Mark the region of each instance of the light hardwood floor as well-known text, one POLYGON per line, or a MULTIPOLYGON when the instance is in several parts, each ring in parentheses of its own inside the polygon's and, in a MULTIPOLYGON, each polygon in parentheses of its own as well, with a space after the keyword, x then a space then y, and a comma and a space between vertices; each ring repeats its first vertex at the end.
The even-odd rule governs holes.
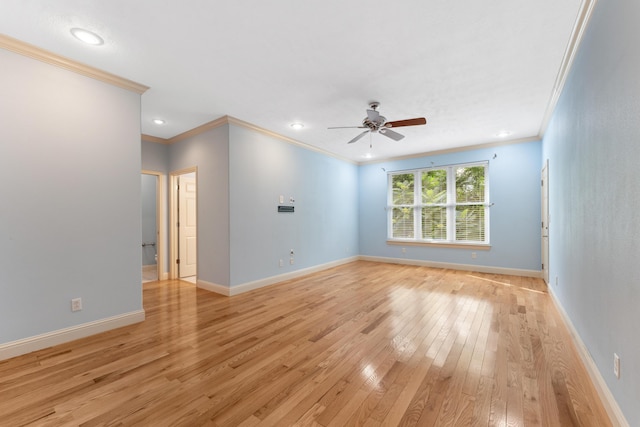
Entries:
POLYGON ((535 279, 359 261, 234 297, 222 297, 180 281, 153 282, 144 285, 145 322, 0 362, 0 426, 36 425, 249 426, 321 425, 406 426, 607 426, 611 425, 542 281, 535 279))

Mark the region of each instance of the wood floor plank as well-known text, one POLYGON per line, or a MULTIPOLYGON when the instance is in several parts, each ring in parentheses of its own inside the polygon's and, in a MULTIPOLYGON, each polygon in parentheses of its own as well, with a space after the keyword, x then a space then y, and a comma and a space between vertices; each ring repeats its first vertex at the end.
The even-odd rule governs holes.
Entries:
POLYGON ((443 391, 443 403, 438 415, 438 425, 443 426, 454 426, 464 424, 468 424, 461 421, 463 417, 463 413, 472 413, 473 401, 467 395, 463 395, 463 390, 466 379, 470 373, 470 365, 482 324, 482 319, 484 316, 485 305, 481 304, 476 310, 473 318, 470 318, 467 328, 469 332, 467 336, 460 335, 463 346, 458 362, 453 373, 449 384, 443 391))
MULTIPOLYGON (((426 404, 438 381, 442 381, 440 374, 442 367, 446 361, 450 351, 454 346, 456 335, 453 331, 459 317, 464 314, 464 308, 467 302, 461 302, 443 324, 441 323, 431 331, 437 332, 433 342, 427 338, 429 346, 425 357, 418 359, 420 369, 411 378, 386 417, 384 423, 391 425, 401 424, 410 425, 417 423, 421 416, 426 404)), ((418 357, 422 356, 418 353, 418 357)))
POLYGON ((472 323, 478 312, 478 302, 470 299, 466 306, 466 314, 456 325, 454 329, 456 331, 455 340, 442 367, 432 395, 428 399, 426 406, 419 418, 418 425, 436 425, 449 426, 454 424, 456 406, 460 400, 459 393, 466 375, 472 345, 466 350, 465 344, 469 336, 473 334, 472 323))
POLYGON ((490 418, 491 408, 491 400, 493 389, 495 386, 493 378, 482 375, 479 381, 477 390, 474 396, 476 400, 474 406, 473 415, 471 421, 471 425, 475 427, 488 426, 490 418))
POLYGON ((51 426, 151 425, 156 426, 384 426, 407 425, 432 426, 611 426, 605 411, 541 279, 358 261, 232 297, 222 297, 181 281, 149 282, 143 288, 146 318, 144 322, 0 362, 0 425, 51 426))

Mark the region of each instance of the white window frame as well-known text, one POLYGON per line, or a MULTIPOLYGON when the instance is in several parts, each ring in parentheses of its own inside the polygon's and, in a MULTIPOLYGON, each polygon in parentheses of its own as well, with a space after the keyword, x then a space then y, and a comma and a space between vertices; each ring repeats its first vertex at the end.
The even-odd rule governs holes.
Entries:
POLYGON ((489 247, 490 243, 490 202, 489 161, 476 162, 398 171, 387 172, 387 243, 392 244, 418 244, 428 245, 489 247), (447 199, 445 204, 447 219, 447 226, 446 239, 422 239, 422 208, 433 205, 422 204, 422 184, 421 173, 435 170, 446 170, 447 178, 447 199), (456 181, 455 172, 457 168, 483 166, 485 170, 484 199, 483 203, 471 202, 456 203, 456 181), (467 205, 484 205, 484 241, 456 240, 456 207, 467 205), (414 203, 410 205, 393 205, 393 175, 414 174, 414 203), (413 238, 403 238, 393 237, 393 209, 402 206, 411 207, 413 211, 413 238))

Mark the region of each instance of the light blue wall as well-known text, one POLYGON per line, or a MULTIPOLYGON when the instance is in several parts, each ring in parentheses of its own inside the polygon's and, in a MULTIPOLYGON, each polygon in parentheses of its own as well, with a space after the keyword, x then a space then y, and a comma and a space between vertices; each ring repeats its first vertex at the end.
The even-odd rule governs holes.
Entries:
POLYGON ((639 173, 640 145, 640 54, 636 41, 640 40, 640 1, 598 1, 596 8, 543 142, 543 159, 550 159, 550 289, 556 294, 632 427, 640 425, 640 344, 638 329, 640 322, 640 282, 637 263, 640 258, 640 177, 639 173), (620 354, 622 378, 618 380, 613 375, 613 352, 620 354), (557 276, 558 286, 553 285, 557 276))
POLYGON ((192 167, 197 167, 197 219, 198 235, 197 248, 198 252, 197 267, 197 279, 224 286, 229 286, 230 281, 229 262, 229 136, 228 125, 224 125, 175 143, 169 145, 169 170, 173 172, 192 167))
POLYGON ((230 125, 230 218, 231 286, 242 284, 358 255, 358 243, 357 166, 280 140, 247 128, 230 125), (277 213, 280 195, 284 196, 285 204, 289 204, 289 198, 294 197, 295 213, 277 213), (289 264, 290 249, 294 249, 294 265, 289 264), (279 267, 279 259, 284 261, 284 267, 279 267))
MULTIPOLYGON (((157 226, 157 210, 156 205, 157 183, 158 177, 154 175, 141 174, 141 220, 142 232, 141 243, 157 243, 157 236, 156 232, 157 226)), ((155 257, 157 246, 148 245, 141 248, 142 260, 142 265, 156 265, 155 257)))
MULTIPOLYGON (((163 242, 164 254, 164 273, 169 273, 169 262, 170 254, 169 239, 170 233, 168 220, 169 216, 169 146, 167 145, 141 140, 141 169, 161 173, 160 182, 161 186, 164 190, 164 202, 161 208, 161 216, 165 221, 158 226, 164 228, 164 238, 163 242)), ((156 245, 156 252, 158 247, 156 245)))
POLYGON ((540 186, 541 142, 535 141, 438 155, 377 163, 361 166, 359 173, 359 204, 360 220, 359 224, 360 254, 370 256, 506 268, 522 270, 541 271, 540 220, 540 186), (387 245, 387 172, 435 166, 482 161, 489 161, 489 175, 491 202, 495 204, 490 210, 490 250, 442 248, 415 246, 404 246, 406 253, 402 253, 403 246, 387 245), (477 258, 470 257, 472 252, 477 253, 477 258))
POLYGON ((142 310, 140 235, 140 95, 4 50, 0 49, 0 178, 4 184, 0 189, 0 343, 5 343, 142 310), (82 297, 83 311, 70 312, 70 299, 82 297))
POLYGON ((169 145, 161 144, 144 140, 141 140, 141 169, 168 174, 169 170, 169 145))

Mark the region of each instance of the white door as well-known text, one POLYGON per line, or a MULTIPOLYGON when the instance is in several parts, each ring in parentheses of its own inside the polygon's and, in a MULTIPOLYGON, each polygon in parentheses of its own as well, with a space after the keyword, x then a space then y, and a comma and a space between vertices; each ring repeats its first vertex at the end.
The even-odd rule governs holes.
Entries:
POLYGON ((549 217, 548 194, 548 160, 542 170, 541 177, 541 219, 542 217, 541 226, 542 248, 542 267, 543 277, 546 283, 549 284, 549 217))
POLYGON ((179 278, 195 276, 197 271, 197 250, 196 227, 196 180, 195 175, 185 175, 179 177, 178 203, 179 209, 179 278))

